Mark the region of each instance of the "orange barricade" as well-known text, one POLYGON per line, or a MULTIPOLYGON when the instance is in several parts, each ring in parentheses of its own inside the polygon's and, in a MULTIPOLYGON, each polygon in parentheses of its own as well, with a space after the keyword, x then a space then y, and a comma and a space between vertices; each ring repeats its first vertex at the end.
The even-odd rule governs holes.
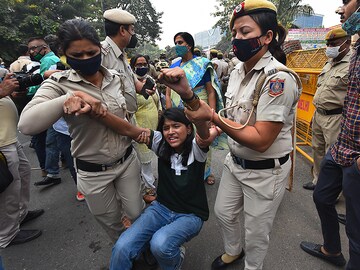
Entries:
POLYGON ((325 47, 320 49, 302 50, 295 51, 287 55, 287 66, 296 72, 299 76, 303 85, 303 91, 298 103, 297 112, 297 120, 296 129, 297 137, 296 150, 311 162, 313 162, 313 158, 300 147, 303 146, 311 146, 312 132, 310 124, 315 108, 312 102, 317 86, 317 78, 321 71, 327 60, 325 53, 325 47))

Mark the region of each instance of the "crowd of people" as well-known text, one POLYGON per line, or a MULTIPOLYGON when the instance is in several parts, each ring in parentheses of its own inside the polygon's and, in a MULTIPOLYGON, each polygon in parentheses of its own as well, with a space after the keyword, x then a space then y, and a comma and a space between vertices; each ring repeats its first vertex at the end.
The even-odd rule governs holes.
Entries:
MULTIPOLYGON (((287 31, 279 24, 275 5, 267 0, 244 0, 233 10, 229 24, 232 37, 232 51, 225 61, 223 53, 211 49, 209 60, 196 47, 192 35, 185 31, 173 35, 177 58, 169 61, 163 53, 155 63, 146 55, 136 54, 128 61, 126 48, 137 48, 136 17, 123 9, 108 9, 104 13, 106 39, 101 42, 95 29, 84 19, 70 19, 61 25, 56 36, 29 38, 27 46, 19 45, 19 58, 5 71, 0 84, 0 167, 1 171, 0 200, 0 248, 25 243, 41 236, 41 230, 24 230, 21 225, 44 214, 44 209, 29 210, 31 171, 29 163, 17 138, 17 130, 31 137, 44 179, 34 182, 35 186, 53 186, 61 183, 59 160, 64 160, 76 185, 76 199, 87 203, 89 210, 114 243, 110 261, 110 270, 130 270, 141 254, 148 254, 163 270, 181 269, 185 254, 184 244, 198 235, 209 214, 205 184, 214 185, 215 178, 211 171, 212 149, 229 149, 224 164, 214 207, 225 251, 212 261, 211 269, 224 269, 243 259, 245 270, 262 269, 269 245, 269 238, 278 208, 283 198, 292 166, 293 132, 297 103, 302 91, 301 81, 297 74, 286 67, 286 57, 282 47, 287 31), (20 83, 14 72, 40 73, 44 81, 20 91, 20 83), (157 180, 154 176, 152 163, 156 155, 158 165, 157 180), (240 221, 240 215, 244 216, 244 229, 240 221), (245 234, 245 247, 240 236, 245 234)), ((338 216, 334 205, 342 190, 346 200, 346 230, 349 241, 350 258, 346 270, 360 269, 360 199, 358 195, 360 174, 360 129, 359 40, 351 50, 351 36, 360 33, 360 0, 345 1, 339 12, 343 28, 332 29, 326 36, 328 62, 319 76, 314 102, 316 109, 312 122, 314 157, 313 181, 303 187, 314 191, 313 197, 320 219, 324 242, 320 244, 304 241, 299 244, 305 252, 338 266, 343 266, 347 263, 341 251, 338 216)))

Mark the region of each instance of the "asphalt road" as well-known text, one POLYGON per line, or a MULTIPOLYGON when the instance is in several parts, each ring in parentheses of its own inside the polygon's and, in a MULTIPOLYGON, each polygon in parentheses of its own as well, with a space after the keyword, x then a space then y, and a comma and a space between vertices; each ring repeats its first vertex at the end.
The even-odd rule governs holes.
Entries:
MULTIPOLYGON (((39 188, 32 186, 31 195, 30 209, 44 208, 45 212, 42 216, 24 225, 24 228, 30 229, 34 228, 43 230, 42 236, 28 243, 13 246, 0 250, 5 270, 104 270, 108 268, 112 244, 102 228, 97 223, 90 213, 85 202, 78 202, 75 197, 76 187, 67 170, 61 170, 62 183, 54 187, 39 188)), ((300 249, 299 244, 303 239, 321 243, 322 238, 319 219, 312 198, 312 192, 303 189, 301 185, 311 180, 310 169, 312 164, 300 155, 297 155, 294 188, 292 192, 286 192, 275 219, 270 241, 270 246, 264 264, 264 270, 325 270, 340 269, 307 254, 300 249)), ((217 181, 215 185, 206 187, 208 196, 210 211, 210 217, 197 237, 185 244, 186 254, 182 270, 205 270, 210 269, 211 261, 223 252, 223 246, 218 224, 213 213, 213 207, 226 151, 216 151, 213 157, 213 171, 217 181)), ((40 170, 36 169, 38 163, 34 151, 28 147, 30 137, 20 135, 20 139, 33 168, 32 173, 32 183, 41 179, 40 170)), ((344 226, 340 226, 344 257, 348 260, 348 242, 345 232, 344 226)), ((134 270, 149 270, 141 260, 135 264, 134 270)), ((337 206, 339 213, 344 213, 344 200, 342 197, 337 206)), ((243 269, 244 263, 240 262, 228 268, 230 270, 243 269)))

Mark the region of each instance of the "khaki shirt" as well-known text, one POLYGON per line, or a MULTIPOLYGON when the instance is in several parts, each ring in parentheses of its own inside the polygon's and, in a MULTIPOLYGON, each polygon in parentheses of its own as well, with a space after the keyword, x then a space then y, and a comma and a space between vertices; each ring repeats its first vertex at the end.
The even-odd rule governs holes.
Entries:
POLYGON ((9 96, 5 96, 7 97, 0 98, 0 147, 6 146, 15 143, 17 140, 17 131, 18 113, 17 109, 14 103, 9 96))
MULTIPOLYGON (((297 102, 301 93, 301 86, 298 86, 294 77, 289 73, 281 71, 269 76, 268 76, 262 88, 257 106, 254 112, 250 118, 249 125, 254 125, 256 121, 280 122, 284 124, 279 134, 272 145, 263 153, 257 152, 238 143, 228 136, 228 140, 230 151, 235 155, 244 159, 253 160, 262 160, 272 158, 280 158, 292 151, 292 140, 291 129, 293 125, 294 116, 297 102), (270 95, 270 82, 276 79, 284 80, 282 94, 274 97, 270 95)), ((254 95, 255 85, 261 74, 278 67, 283 68, 285 66, 278 62, 268 51, 258 62, 250 72, 246 76, 243 63, 238 64, 232 72, 229 81, 228 89, 225 94, 226 98, 226 107, 238 104, 239 106, 227 111, 229 119, 238 123, 245 124, 251 112, 254 95)))
POLYGON ((131 138, 120 135, 88 115, 82 115, 78 116, 63 114, 63 104, 72 91, 77 90, 84 92, 103 102, 109 111, 121 118, 126 119, 126 102, 121 90, 121 84, 119 75, 112 72, 101 66, 104 76, 101 88, 100 89, 91 83, 87 81, 73 70, 55 73, 41 85, 34 97, 27 105, 24 109, 20 117, 19 124, 19 129, 26 134, 36 134, 46 129, 63 116, 69 127, 70 136, 72 137, 71 150, 73 157, 99 164, 109 164, 124 156, 126 150, 131 144, 131 138))
POLYGON ((341 61, 333 64, 332 61, 328 61, 321 72, 318 77, 317 85, 317 89, 313 99, 313 103, 315 107, 325 110, 330 110, 339 108, 343 107, 347 89, 349 68, 352 51, 350 50, 344 57, 341 61))
POLYGON ((137 79, 130 66, 127 60, 126 53, 118 47, 115 43, 110 37, 106 37, 102 44, 102 65, 107 68, 116 70, 119 73, 124 85, 125 89, 125 96, 127 104, 127 109, 130 114, 134 114, 137 111, 136 93, 135 83, 137 79))

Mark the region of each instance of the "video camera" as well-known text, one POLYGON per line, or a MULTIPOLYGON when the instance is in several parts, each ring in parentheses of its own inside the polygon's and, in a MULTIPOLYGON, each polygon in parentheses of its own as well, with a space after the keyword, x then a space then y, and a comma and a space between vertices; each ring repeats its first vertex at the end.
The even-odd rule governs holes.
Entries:
POLYGON ((20 72, 16 73, 14 73, 13 78, 16 78, 19 83, 19 88, 15 91, 18 92, 26 92, 28 87, 33 86, 35 86, 40 84, 43 82, 43 78, 41 74, 37 73, 38 74, 31 74, 20 72))

